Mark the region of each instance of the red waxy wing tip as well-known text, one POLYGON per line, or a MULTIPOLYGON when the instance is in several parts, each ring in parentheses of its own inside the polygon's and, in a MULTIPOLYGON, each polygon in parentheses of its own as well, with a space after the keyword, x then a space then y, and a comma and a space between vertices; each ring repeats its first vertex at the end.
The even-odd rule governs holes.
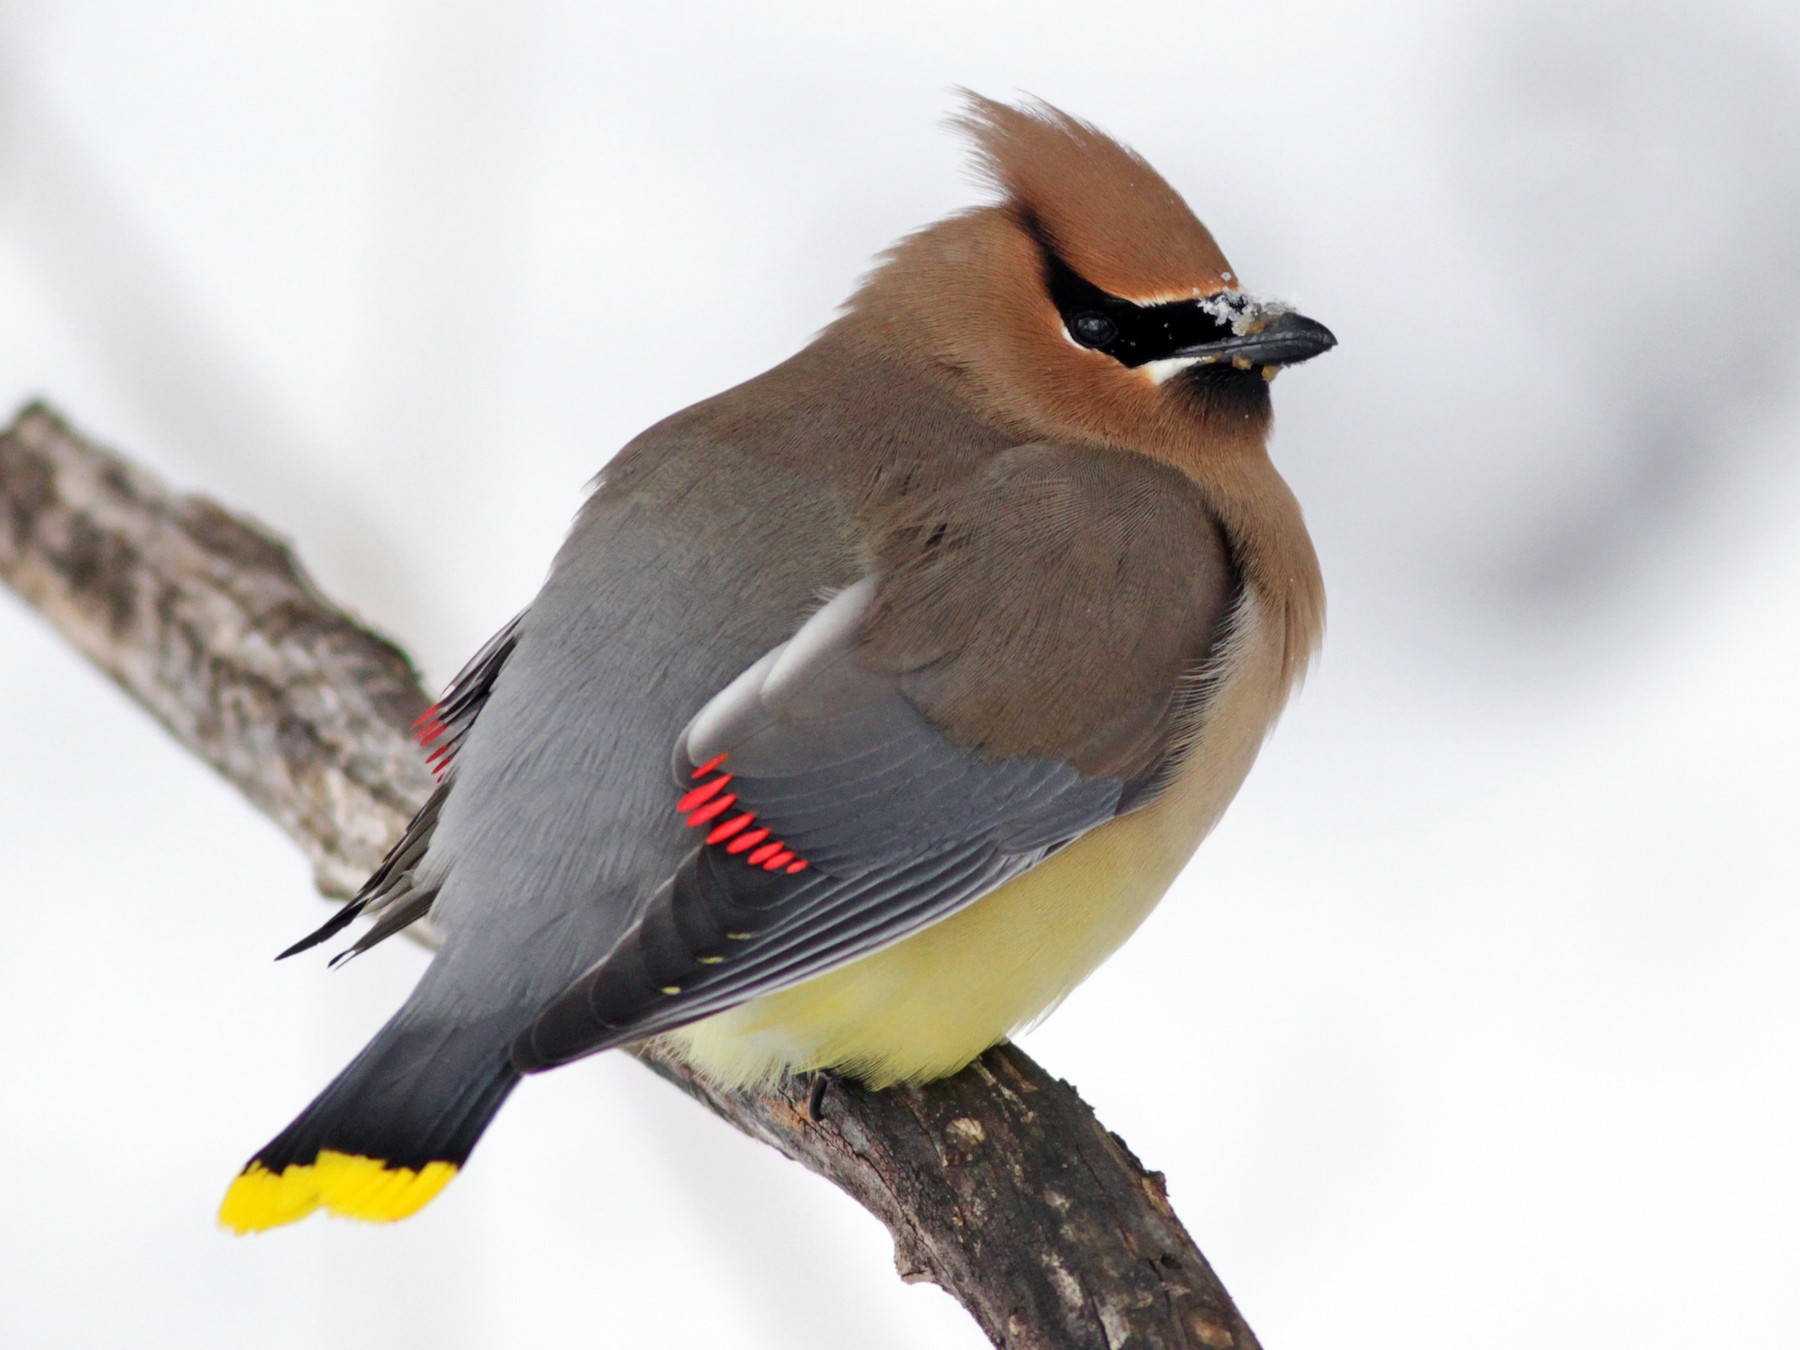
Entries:
POLYGON ((676 806, 677 813, 686 813, 699 807, 731 781, 732 775, 724 774, 691 790, 681 797, 676 806))
MULTIPOLYGON (((727 852, 734 855, 742 853, 755 847, 768 837, 769 831, 766 827, 752 830, 748 830, 740 834, 726 845, 727 852)), ((708 843, 718 842, 709 837, 708 843)), ((747 816, 743 819, 747 821, 754 817, 747 816)))
POLYGON ((689 815, 686 822, 689 827, 694 827, 712 820, 730 808, 738 800, 735 793, 726 793, 703 806, 689 815))

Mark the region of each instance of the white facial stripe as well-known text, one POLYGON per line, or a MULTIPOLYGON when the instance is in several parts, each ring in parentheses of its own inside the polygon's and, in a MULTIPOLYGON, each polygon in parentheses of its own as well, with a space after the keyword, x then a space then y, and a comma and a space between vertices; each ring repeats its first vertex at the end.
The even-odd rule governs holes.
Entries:
POLYGON ((1160 384, 1198 363, 1201 358, 1191 357, 1172 357, 1147 362, 1135 368, 1154 384, 1160 384))

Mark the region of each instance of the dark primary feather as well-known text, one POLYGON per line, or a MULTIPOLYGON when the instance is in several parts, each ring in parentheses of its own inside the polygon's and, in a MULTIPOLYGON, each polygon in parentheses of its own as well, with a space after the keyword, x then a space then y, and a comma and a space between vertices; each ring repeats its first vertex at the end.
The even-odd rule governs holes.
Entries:
POLYGON ((417 869, 428 850, 454 776, 454 756, 484 706, 503 665, 516 647, 522 614, 511 621, 485 643, 448 685, 440 698, 414 725, 440 783, 355 897, 317 929, 279 954, 278 960, 303 952, 333 937, 359 916, 378 916, 376 924, 351 947, 333 960, 334 965, 366 950, 428 914, 438 887, 419 884, 417 869))
POLYGON ((428 761, 441 779, 449 775, 456 751, 466 737, 490 694, 502 668, 517 646, 523 614, 517 616, 490 638, 465 665, 433 706, 415 723, 421 745, 428 751, 428 761))

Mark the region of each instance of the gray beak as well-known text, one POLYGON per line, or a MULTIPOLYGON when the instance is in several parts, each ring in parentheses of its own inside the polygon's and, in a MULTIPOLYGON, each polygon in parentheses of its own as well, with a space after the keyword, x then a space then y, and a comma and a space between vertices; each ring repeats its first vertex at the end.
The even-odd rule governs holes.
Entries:
POLYGON ((1333 348, 1337 343, 1335 336, 1323 325, 1296 312, 1283 310, 1271 313, 1266 317, 1241 321, 1243 332, 1180 349, 1171 355, 1197 358, 1203 364, 1229 362, 1242 368, 1265 366, 1279 367, 1303 362, 1333 348))

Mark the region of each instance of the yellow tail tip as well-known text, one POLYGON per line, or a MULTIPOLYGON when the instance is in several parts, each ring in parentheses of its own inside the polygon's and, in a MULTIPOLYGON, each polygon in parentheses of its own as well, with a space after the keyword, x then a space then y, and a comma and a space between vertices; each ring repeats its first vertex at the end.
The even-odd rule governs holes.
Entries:
POLYGON ((231 1183, 219 1211, 220 1224, 240 1234, 261 1231, 295 1221, 309 1214, 319 1206, 320 1198, 313 1165, 291 1165, 276 1174, 257 1162, 253 1162, 231 1183))
POLYGON ((219 1211, 219 1223, 239 1234, 263 1231, 299 1220, 320 1207, 335 1215, 368 1222, 392 1222, 411 1216, 424 1206, 456 1175, 457 1167, 449 1162, 433 1161, 418 1169, 392 1166, 379 1159, 325 1150, 311 1164, 291 1164, 275 1172, 254 1161, 230 1185, 219 1211))

